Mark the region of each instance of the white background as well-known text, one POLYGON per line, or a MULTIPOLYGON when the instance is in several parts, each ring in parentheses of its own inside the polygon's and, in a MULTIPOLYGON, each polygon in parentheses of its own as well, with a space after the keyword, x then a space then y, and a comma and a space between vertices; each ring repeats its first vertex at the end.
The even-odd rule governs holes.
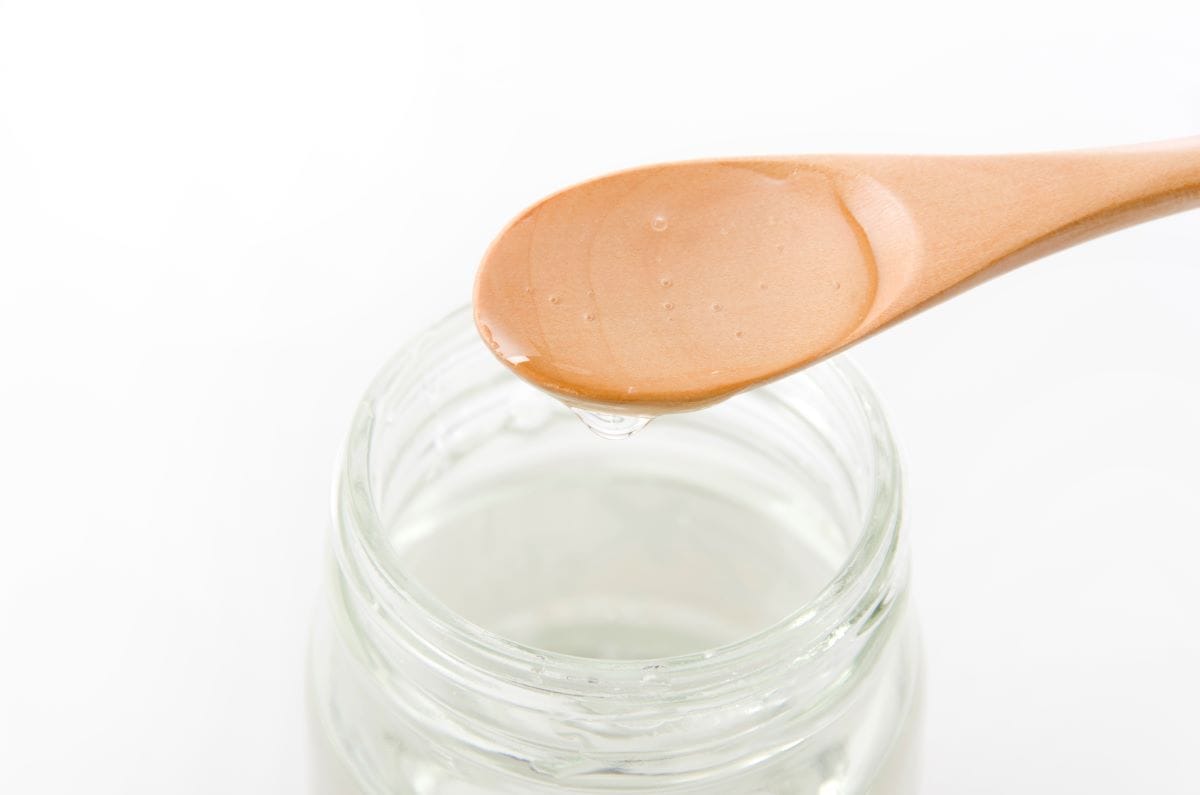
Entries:
MULTIPOLYGON (((1200 134, 1200 5, 1023 3, 915 5, 729 3, 716 12, 691 4, 498 4, 480 8, 349 2, 0 2, 0 791, 7 793, 304 793, 308 777, 302 692, 307 623, 318 585, 334 454, 357 398, 379 365, 407 336, 468 299, 474 268, 489 239, 524 205, 575 180, 646 162, 714 155, 840 151, 989 152, 1098 146, 1200 134)), ((1195 792, 1200 708, 1197 565, 1200 554, 1200 360, 1200 216, 1193 212, 1117 234, 1023 268, 863 344, 853 354, 879 387, 907 457, 917 596, 929 652, 925 793, 1195 792)))

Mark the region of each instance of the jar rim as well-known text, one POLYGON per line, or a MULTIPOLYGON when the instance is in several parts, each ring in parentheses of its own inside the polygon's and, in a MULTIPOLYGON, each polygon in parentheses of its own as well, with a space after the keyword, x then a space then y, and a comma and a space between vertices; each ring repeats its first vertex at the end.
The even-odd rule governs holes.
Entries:
POLYGON ((677 683, 681 677, 710 683, 748 658, 801 647, 809 637, 816 639, 860 607, 861 582, 889 564, 895 551, 900 520, 900 467, 894 440, 874 391, 859 370, 842 355, 816 364, 836 374, 849 388, 855 407, 869 427, 874 468, 873 489, 860 534, 838 570, 816 595, 772 624, 748 636, 701 651, 656 658, 632 659, 603 659, 567 654, 527 645, 477 625, 444 604, 438 597, 405 574, 389 544, 371 486, 371 451, 377 404, 405 373, 404 365, 423 341, 460 333, 467 324, 474 328, 470 305, 458 308, 406 342, 377 374, 358 405, 343 449, 334 496, 334 528, 342 546, 351 541, 365 552, 371 579, 383 585, 405 604, 404 621, 421 623, 420 629, 512 673, 536 669, 538 687, 552 692, 593 694, 612 689, 628 697, 628 683, 641 681, 646 669, 666 669, 677 683), (380 565, 382 559, 397 565, 380 565))

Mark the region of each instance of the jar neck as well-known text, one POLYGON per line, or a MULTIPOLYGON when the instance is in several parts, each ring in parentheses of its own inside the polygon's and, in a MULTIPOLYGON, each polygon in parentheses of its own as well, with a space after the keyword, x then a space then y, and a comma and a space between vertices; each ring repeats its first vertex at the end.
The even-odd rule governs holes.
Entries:
POLYGON ((461 761, 522 776, 545 775, 583 787, 617 771, 655 788, 676 777, 719 777, 783 751, 838 718, 898 623, 906 591, 907 567, 900 541, 900 489, 882 488, 862 541, 839 576, 807 607, 786 621, 741 642, 697 654, 644 661, 584 659, 527 648, 460 621, 412 596, 418 589, 382 564, 363 523, 369 521, 360 472, 349 462, 338 485, 335 544, 336 610, 347 641, 362 659, 380 699, 461 761), (652 746, 638 741, 653 736, 652 746))
MULTIPOLYGON (((840 718, 872 668, 898 622, 904 602, 907 568, 901 545, 901 492, 898 467, 888 430, 865 384, 852 370, 833 362, 822 364, 823 381, 806 375, 831 408, 824 415, 803 421, 852 440, 856 460, 838 462, 853 488, 858 539, 840 571, 817 596, 779 623, 740 641, 697 653, 654 660, 610 660, 575 657, 524 646, 472 624, 435 599, 397 565, 372 494, 371 443, 391 418, 385 394, 407 402, 421 379, 478 344, 464 319, 456 315, 415 342, 378 377, 354 418, 335 489, 333 613, 344 644, 355 653, 372 699, 457 761, 523 777, 551 777, 559 787, 604 788, 605 777, 621 773, 623 789, 659 789, 676 781, 718 779, 787 751, 840 718)), ((442 398, 445 390, 439 382, 421 392, 442 398)))

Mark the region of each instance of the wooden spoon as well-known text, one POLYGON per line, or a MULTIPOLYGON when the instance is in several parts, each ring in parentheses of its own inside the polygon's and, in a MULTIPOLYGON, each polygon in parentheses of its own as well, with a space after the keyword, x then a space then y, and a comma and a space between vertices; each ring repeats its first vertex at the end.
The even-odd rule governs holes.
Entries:
POLYGON ((581 184, 545 199, 516 218, 491 246, 478 273, 474 298, 477 327, 498 358, 529 382, 579 407, 643 416, 702 407, 810 364, 950 295, 1023 263, 1116 229, 1200 205, 1200 137, 1150 145, 1064 153, 991 156, 824 156, 756 158, 678 163, 635 169, 581 184))

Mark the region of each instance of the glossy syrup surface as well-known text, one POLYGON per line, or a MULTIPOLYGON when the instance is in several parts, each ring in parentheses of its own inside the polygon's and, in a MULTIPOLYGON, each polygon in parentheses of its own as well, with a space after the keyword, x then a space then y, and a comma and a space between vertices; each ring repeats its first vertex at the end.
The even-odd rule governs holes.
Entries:
POLYGON ((526 380, 574 405, 617 414, 646 416, 699 407, 790 371, 835 349, 863 321, 876 292, 876 270, 866 236, 844 203, 831 176, 816 168, 746 160, 656 167, 617 174, 571 188, 536 205, 513 222, 487 252, 476 283, 475 311, 478 330, 498 358, 526 380))

